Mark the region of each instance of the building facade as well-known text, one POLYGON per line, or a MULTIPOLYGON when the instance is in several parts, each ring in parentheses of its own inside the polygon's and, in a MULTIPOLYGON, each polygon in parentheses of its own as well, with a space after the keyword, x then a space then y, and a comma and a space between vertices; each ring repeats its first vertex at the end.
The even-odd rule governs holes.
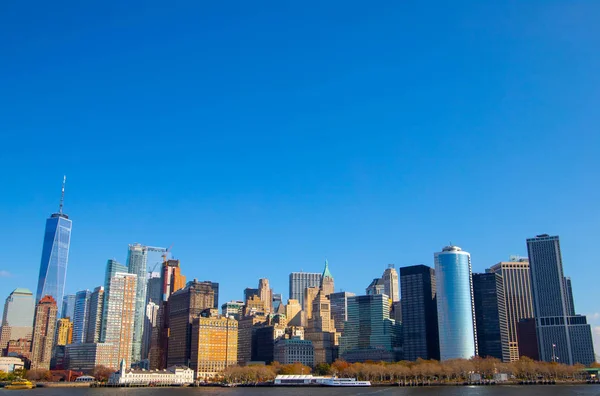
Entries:
POLYGON ((281 339, 277 340, 274 346, 274 360, 285 365, 289 364, 300 363, 309 367, 314 367, 314 349, 311 341, 299 339, 300 338, 291 338, 287 339, 281 339))
POLYGON ((425 265, 414 265, 400 268, 401 298, 401 308, 404 360, 414 361, 420 358, 427 360, 432 359, 439 360, 439 342, 437 312, 436 287, 435 270, 425 265))
POLYGON ((502 276, 508 329, 510 362, 519 360, 519 342, 517 329, 520 320, 529 318, 533 318, 533 300, 531 288, 530 271, 529 263, 528 259, 514 256, 508 261, 499 263, 491 267, 489 271, 494 272, 502 276))
POLYGON ((194 320, 192 328, 190 368, 194 371, 197 379, 206 379, 213 378, 218 375, 229 366, 233 366, 237 364, 238 358, 237 354, 238 348, 238 323, 236 320, 221 316, 212 317, 199 317, 194 320))
POLYGON ((266 316, 262 315, 255 315, 241 318, 238 323, 237 357, 237 362, 240 366, 252 361, 253 356, 257 355, 256 348, 256 331, 260 328, 264 327, 265 323, 267 320, 266 316))
POLYGON ((368 286, 365 291, 367 295, 380 295, 384 294, 385 288, 384 282, 382 278, 374 278, 370 284, 368 286))
POLYGON ((33 339, 31 348, 31 369, 49 369, 54 345, 55 333, 58 309, 56 301, 52 296, 48 295, 42 298, 36 306, 33 334, 33 339))
POLYGON ((151 301, 146 305, 145 320, 143 334, 141 354, 141 359, 144 360, 149 358, 149 354, 151 347, 152 337, 152 333, 156 328, 158 324, 158 319, 159 305, 151 301))
POLYGON ((568 300, 565 285, 559 237, 543 234, 527 240, 527 244, 533 297, 534 313, 540 358, 542 361, 572 364, 579 363, 587 365, 595 361, 594 349, 591 333, 591 327, 587 323, 586 317, 578 315, 569 316, 568 300))
POLYGON ((304 290, 309 287, 319 287, 321 283, 322 273, 317 273, 293 272, 289 274, 289 299, 293 299, 298 301, 301 307, 304 306, 304 290))
POLYGON ((273 294, 272 290, 269 285, 269 280, 265 278, 261 278, 259 281, 259 285, 258 290, 259 296, 264 305, 265 313, 272 313, 272 306, 273 294))
POLYGON ((476 340, 475 316, 474 312, 470 254, 455 246, 447 246, 440 252, 434 254, 436 282, 436 290, 438 325, 440 344, 440 357, 442 361, 452 359, 469 359, 478 354, 476 340))
MULTIPOLYGON (((66 178, 63 179, 62 194, 58 213, 52 214, 46 221, 44 237, 36 297, 35 301, 38 302, 44 297, 48 295, 53 297, 54 301, 60 302, 63 300, 67 269, 72 225, 72 221, 63 211, 63 203, 65 183, 66 178)), ((60 317, 62 306, 57 308, 60 317)))
POLYGON ((72 320, 73 322, 73 343, 81 343, 86 342, 86 338, 89 316, 91 291, 87 290, 83 290, 76 293, 74 316, 72 320))
POLYGON ((572 286, 572 282, 570 277, 564 277, 564 284, 565 292, 567 315, 570 316, 574 316, 576 315, 575 310, 573 294, 572 286))
POLYGON ((72 321, 74 317, 75 301, 75 297, 74 293, 69 295, 65 295, 63 298, 62 303, 61 318, 68 318, 72 321))
POLYGON ((141 353, 143 330, 145 319, 146 302, 147 280, 147 258, 148 252, 146 246, 136 243, 129 245, 128 250, 127 262, 128 272, 137 276, 136 296, 135 303, 134 328, 132 346, 132 353, 130 363, 139 361, 141 358, 141 353))
POLYGON ((237 320, 239 320, 243 312, 244 305, 244 301, 230 301, 225 303, 221 307, 222 311, 222 315, 228 317, 232 317, 237 320))
POLYGON ((389 264, 387 269, 383 272, 382 278, 384 286, 384 294, 388 295, 393 302, 398 302, 400 299, 399 283, 399 279, 398 274, 393 264, 389 264))
POLYGON ((343 333, 344 329, 344 324, 347 319, 348 298, 356 295, 354 293, 346 292, 337 292, 329 295, 330 304, 331 308, 331 315, 335 323, 336 330, 340 333, 343 333))
POLYGON ((108 383, 112 385, 139 385, 166 386, 171 385, 175 386, 190 385, 194 383, 194 372, 190 368, 183 366, 173 366, 163 370, 149 370, 127 369, 125 361, 122 361, 120 369, 109 377, 108 383))
POLYGON ((505 299, 502 275, 492 272, 489 273, 473 274, 472 278, 473 286, 473 292, 475 311, 478 352, 480 357, 493 357, 505 362, 510 362, 508 326, 506 314, 505 299))
POLYGON ((115 345, 108 343, 81 343, 79 344, 70 344, 65 346, 66 364, 67 368, 71 370, 91 373, 96 366, 103 366, 115 369, 119 366, 115 365, 116 359, 115 354, 116 356, 115 345))
POLYGON ((131 358, 133 338, 137 280, 137 276, 133 274, 117 272, 110 280, 109 285, 109 293, 107 303, 107 320, 105 342, 114 345, 114 358, 109 367, 118 367, 120 361, 124 359, 130 362, 131 358))
POLYGON ((85 343, 96 343, 100 341, 102 321, 102 316, 104 301, 104 287, 100 286, 94 289, 90 296, 89 303, 89 311, 85 343))
POLYGON ((302 307, 299 301, 295 299, 289 299, 285 307, 285 314, 288 321, 288 325, 293 326, 302 326, 302 307))
POLYGON ((12 291, 5 301, 0 334, 0 352, 6 348, 10 340, 15 340, 23 338, 27 339, 31 339, 32 335, 34 315, 34 310, 35 306, 32 291, 22 288, 18 288, 12 291))
POLYGON ((330 294, 334 293, 335 289, 334 283, 334 279, 329 269, 328 262, 329 261, 325 260, 325 265, 324 270, 322 274, 320 288, 324 294, 325 296, 329 296, 330 294))
POLYGON ((64 346, 73 343, 73 323, 67 318, 62 318, 57 321, 57 325, 55 345, 58 346, 64 346))
POLYGON ((108 301, 110 293, 110 283, 112 278, 118 273, 128 273, 127 267, 113 259, 108 259, 105 272, 104 291, 104 298, 102 319, 101 332, 100 336, 101 342, 104 342, 106 338, 106 330, 108 315, 108 301))

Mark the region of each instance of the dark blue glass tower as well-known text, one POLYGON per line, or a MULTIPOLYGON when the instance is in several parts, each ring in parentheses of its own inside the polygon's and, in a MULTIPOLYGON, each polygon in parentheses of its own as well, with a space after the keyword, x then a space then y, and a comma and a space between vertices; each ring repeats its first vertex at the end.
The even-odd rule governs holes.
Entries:
MULTIPOLYGON (((57 301, 62 301, 63 299, 66 277, 72 222, 63 211, 64 188, 65 178, 63 182, 59 212, 53 214, 47 219, 46 224, 41 260, 36 297, 36 302, 46 295, 50 295, 57 301)), ((59 310, 57 318, 62 314, 59 310)))

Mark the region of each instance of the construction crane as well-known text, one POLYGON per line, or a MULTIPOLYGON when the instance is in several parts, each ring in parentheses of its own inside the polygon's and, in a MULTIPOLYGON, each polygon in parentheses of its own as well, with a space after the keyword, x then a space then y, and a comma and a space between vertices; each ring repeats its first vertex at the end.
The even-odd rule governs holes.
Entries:
MULTIPOLYGON (((163 259, 162 263, 166 262, 168 254, 171 250, 173 246, 173 243, 169 248, 155 247, 149 246, 145 246, 146 250, 149 251, 158 252, 162 252, 163 254, 161 255, 163 259)), ((157 261, 154 265, 152 269, 149 273, 153 273, 158 265, 162 262, 161 261, 157 261)))

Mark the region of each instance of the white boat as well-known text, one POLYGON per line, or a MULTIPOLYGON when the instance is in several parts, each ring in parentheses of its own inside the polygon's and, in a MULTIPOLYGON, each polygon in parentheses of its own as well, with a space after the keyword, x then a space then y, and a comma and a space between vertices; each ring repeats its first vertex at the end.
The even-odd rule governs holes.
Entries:
POLYGON ((366 387, 371 386, 370 381, 357 381, 356 378, 342 378, 332 377, 334 378, 329 378, 322 381, 321 383, 323 386, 346 387, 366 387))

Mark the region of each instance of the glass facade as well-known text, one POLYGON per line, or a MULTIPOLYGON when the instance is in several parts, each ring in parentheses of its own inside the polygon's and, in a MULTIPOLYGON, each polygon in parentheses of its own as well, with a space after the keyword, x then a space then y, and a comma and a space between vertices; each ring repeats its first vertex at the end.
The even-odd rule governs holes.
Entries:
POLYGON ((302 307, 304 304, 304 289, 311 287, 319 287, 321 283, 322 275, 321 273, 314 273, 294 272, 289 275, 289 299, 293 299, 298 301, 302 307))
POLYGON ((138 362, 141 358, 141 351, 143 336, 143 329, 145 320, 147 281, 147 251, 146 247, 140 244, 129 245, 127 262, 128 272, 137 276, 137 280, 134 327, 131 361, 133 363, 138 362))
POLYGON ((7 347, 9 341, 24 338, 30 339, 32 334, 33 321, 34 317, 34 302, 32 293, 29 289, 17 288, 8 296, 5 302, 2 321, 2 329, 0 333, 0 351, 7 347))
POLYGON ((73 343, 82 343, 86 341, 86 335, 89 317, 91 292, 88 290, 84 290, 76 293, 73 323, 73 343))
POLYGON ((440 359, 445 360, 461 358, 469 359, 477 354, 475 327, 470 254, 455 246, 447 246, 442 251, 434 254, 435 264, 438 324, 440 345, 440 359))
MULTIPOLYGON (((45 234, 44 237, 36 298, 37 302, 44 296, 49 295, 59 302, 63 300, 68 260, 72 222, 67 215, 60 213, 56 213, 46 220, 45 234)), ((62 305, 58 308, 62 309, 62 305)))
POLYGON ((72 321, 74 317, 75 301, 75 295, 73 294, 69 294, 71 295, 66 295, 63 297, 62 304, 61 318, 68 318, 72 321))
POLYGON ((101 342, 105 342, 106 338, 106 332, 108 317, 108 301, 110 293, 111 278, 114 277, 116 273, 127 273, 127 267, 113 259, 109 259, 107 262, 105 274, 104 294, 104 298, 102 320, 101 332, 100 334, 101 342))

